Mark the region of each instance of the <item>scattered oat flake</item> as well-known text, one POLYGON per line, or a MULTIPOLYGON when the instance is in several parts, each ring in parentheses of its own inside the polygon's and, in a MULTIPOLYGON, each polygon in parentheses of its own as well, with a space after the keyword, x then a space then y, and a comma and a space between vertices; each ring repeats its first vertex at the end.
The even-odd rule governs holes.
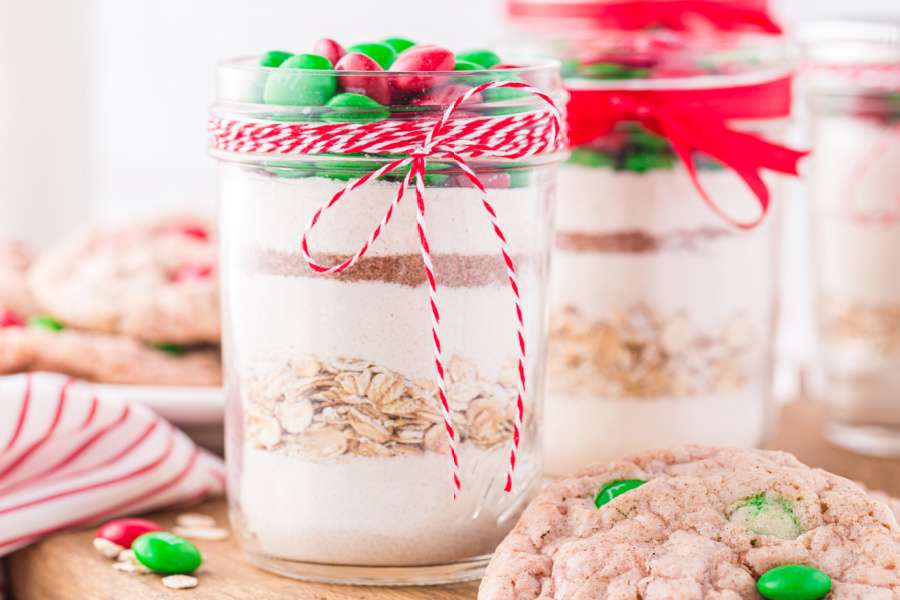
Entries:
POLYGON ((175 521, 176 525, 186 527, 213 527, 217 524, 215 518, 209 515, 197 513, 185 513, 178 516, 175 521))
POLYGON ((117 570, 125 572, 140 574, 147 574, 151 572, 148 568, 141 564, 136 562, 125 561, 121 562, 117 562, 113 563, 112 567, 117 570))
POLYGON ((93 547, 100 553, 107 558, 113 559, 117 558, 124 549, 123 547, 107 539, 98 537, 93 539, 93 547))
POLYGON ((226 529, 215 527, 201 527, 197 526, 185 527, 179 527, 177 526, 173 528, 172 532, 184 538, 193 539, 215 541, 226 539, 230 533, 226 529))
POLYGON ((162 583, 167 587, 173 589, 188 589, 196 587, 198 584, 198 578, 187 575, 171 575, 162 578, 162 583))

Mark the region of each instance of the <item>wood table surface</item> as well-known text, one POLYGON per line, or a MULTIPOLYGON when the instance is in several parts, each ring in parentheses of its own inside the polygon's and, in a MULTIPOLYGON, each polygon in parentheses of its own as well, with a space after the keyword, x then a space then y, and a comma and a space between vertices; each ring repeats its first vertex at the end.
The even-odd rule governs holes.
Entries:
MULTIPOLYGON (((91 548, 92 529, 59 534, 18 552, 9 558, 8 567, 12 597, 16 600, 104 599, 147 600, 178 598, 191 600, 472 600, 478 591, 476 583, 424 588, 350 587, 303 583, 263 572, 244 561, 234 540, 196 542, 204 555, 205 562, 199 573, 200 585, 192 590, 168 590, 155 575, 138 576, 113 570, 110 562, 91 548)), ((783 411, 778 430, 770 447, 791 451, 805 462, 863 482, 869 486, 900 497, 900 461, 861 456, 829 445, 821 436, 822 417, 818 409, 809 401, 788 405, 783 411)), ((207 503, 191 510, 214 515, 221 524, 227 523, 225 502, 220 500, 207 503)), ((169 512, 150 516, 165 526, 171 525, 176 514, 169 512)))

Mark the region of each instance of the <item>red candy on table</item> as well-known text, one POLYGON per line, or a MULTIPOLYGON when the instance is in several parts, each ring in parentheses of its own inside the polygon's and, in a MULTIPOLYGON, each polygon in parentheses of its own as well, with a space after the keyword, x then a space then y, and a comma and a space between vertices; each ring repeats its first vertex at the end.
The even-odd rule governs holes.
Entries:
POLYGON ((194 264, 192 265, 186 265, 182 267, 176 272, 172 278, 173 282, 180 282, 198 279, 202 279, 210 276, 215 268, 211 265, 207 264, 194 264))
MULTIPOLYGON (((383 77, 372 77, 364 75, 338 75, 338 84, 341 91, 363 94, 384 105, 390 104, 390 96, 387 79, 383 77)), ((373 59, 363 54, 354 52, 344 55, 335 66, 335 71, 383 71, 380 65, 373 59)))
POLYGON ((313 50, 313 53, 324 57, 330 61, 335 66, 341 58, 345 56, 346 50, 339 43, 332 39, 324 38, 315 43, 313 50))
MULTIPOLYGON (((448 50, 436 46, 422 45, 409 48, 400 54, 390 68, 391 71, 399 72, 414 71, 453 71, 455 63, 454 54, 448 50)), ((396 89, 404 93, 410 94, 423 92, 440 82, 440 78, 432 75, 409 74, 395 77, 393 82, 396 89)))
POLYGON ((161 527, 154 522, 148 520, 136 518, 125 518, 110 521, 101 526, 97 531, 95 537, 102 538, 115 543, 125 548, 130 548, 132 543, 137 537, 150 532, 161 531, 161 527))
POLYGON ((0 306, 0 328, 13 327, 23 327, 25 324, 25 320, 19 315, 13 311, 0 306))

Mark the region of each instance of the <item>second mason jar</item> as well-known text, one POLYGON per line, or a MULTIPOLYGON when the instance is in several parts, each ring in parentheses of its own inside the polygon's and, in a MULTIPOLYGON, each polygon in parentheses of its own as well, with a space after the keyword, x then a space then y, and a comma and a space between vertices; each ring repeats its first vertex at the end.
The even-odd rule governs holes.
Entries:
POLYGON ((233 525, 253 563, 299 578, 356 583, 431 583, 476 577, 540 481, 539 425, 543 382, 546 281, 557 163, 562 154, 561 85, 556 63, 490 71, 360 72, 317 70, 262 67, 250 59, 227 62, 219 68, 219 99, 212 113, 213 153, 219 160, 227 413, 226 428, 229 496, 233 525), (476 85, 501 79, 535 86, 531 89, 486 89, 470 96, 457 113, 445 114, 451 103, 476 85), (511 486, 506 481, 518 427, 521 435, 511 486), (368 101, 341 88, 371 91, 368 101), (420 167, 423 181, 405 179, 420 167), (518 407, 523 377, 526 391, 518 407))
POLYGON ((616 33, 558 45, 570 94, 570 133, 574 146, 570 160, 561 168, 552 286, 545 452, 548 473, 561 476, 591 462, 609 460, 635 450, 690 442, 749 447, 761 444, 769 429, 777 291, 776 254, 778 249, 777 188, 767 170, 795 174, 799 154, 772 142, 781 136, 790 110, 790 77, 777 39, 766 36, 726 36, 700 40, 668 32, 616 33))

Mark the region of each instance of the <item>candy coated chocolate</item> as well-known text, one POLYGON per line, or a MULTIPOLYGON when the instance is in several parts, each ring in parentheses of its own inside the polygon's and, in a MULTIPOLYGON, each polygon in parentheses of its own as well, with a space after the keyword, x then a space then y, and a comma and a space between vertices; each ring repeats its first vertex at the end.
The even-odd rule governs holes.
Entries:
POLYGON ((102 525, 97 531, 95 537, 102 538, 115 543, 125 548, 130 548, 134 540, 141 535, 152 532, 160 531, 161 527, 155 522, 149 520, 137 518, 125 518, 112 520, 102 525))
POLYGON ((291 57, 283 62, 276 72, 271 73, 266 82, 264 93, 264 101, 269 104, 296 106, 316 106, 325 104, 335 93, 338 84, 330 61, 325 57, 314 54, 299 54, 291 57))
POLYGON ((346 52, 356 52, 368 56, 377 62, 382 68, 386 70, 390 68, 397 57, 397 52, 388 44, 377 42, 367 43, 357 44, 348 48, 346 52))
MULTIPOLYGON (((338 74, 338 81, 339 89, 343 92, 349 92, 366 95, 381 104, 390 104, 390 95, 387 76, 348 75, 338 74)), ((335 66, 336 71, 366 71, 379 72, 384 71, 375 60, 368 56, 357 52, 352 52, 345 55, 335 66)))
POLYGON ((316 42, 314 46, 313 53, 325 57, 331 64, 336 65, 341 58, 346 54, 346 51, 339 43, 332 39, 328 38, 323 38, 316 42))

